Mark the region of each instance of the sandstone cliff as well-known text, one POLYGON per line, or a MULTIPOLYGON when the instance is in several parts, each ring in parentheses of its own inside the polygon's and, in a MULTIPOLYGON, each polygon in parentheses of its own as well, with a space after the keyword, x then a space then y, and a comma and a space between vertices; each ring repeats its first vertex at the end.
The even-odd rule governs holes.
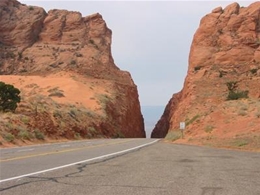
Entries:
POLYGON ((111 40, 112 32, 107 26, 101 15, 97 13, 83 18, 81 13, 62 10, 51 10, 47 13, 40 7, 24 5, 15 0, 0 0, 0 80, 12 84, 21 90, 22 101, 14 115, 0 113, 1 117, 0 123, 1 129, 1 142, 5 142, 5 137, 11 134, 16 139, 28 139, 33 140, 35 131, 40 131, 48 138, 57 138, 64 137, 68 138, 105 137, 145 137, 143 119, 140 109, 137 88, 128 72, 122 71, 115 65, 111 52, 111 40), (21 136, 21 132, 26 132, 29 136, 28 138, 21 136))
POLYGON ((260 27, 260 2, 256 2, 247 7, 241 7, 236 3, 231 4, 224 9, 218 7, 201 19, 200 25, 194 36, 190 52, 188 73, 182 91, 174 95, 168 104, 162 117, 153 130, 152 137, 165 137, 168 132, 172 134, 178 130, 180 121, 185 121, 187 127, 185 131, 185 136, 186 142, 198 142, 206 144, 238 145, 245 146, 253 145, 257 143, 259 148, 260 132, 260 27), (235 94, 248 94, 248 98, 240 98, 236 100, 227 100, 230 92, 228 88, 228 84, 235 84, 235 94))

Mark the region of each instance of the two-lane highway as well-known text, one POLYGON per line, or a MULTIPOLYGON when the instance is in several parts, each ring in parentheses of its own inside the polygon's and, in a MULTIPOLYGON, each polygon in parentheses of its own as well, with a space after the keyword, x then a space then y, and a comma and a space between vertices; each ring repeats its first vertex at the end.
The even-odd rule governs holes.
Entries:
POLYGON ((203 147, 171 144, 149 139, 118 139, 114 140, 95 140, 79 142, 74 146, 69 147, 70 143, 45 146, 1 150, 1 172, 0 195, 12 195, 16 194, 23 195, 75 195, 155 195, 260 195, 260 153, 254 152, 247 152, 217 149, 203 147), (23 176, 33 170, 37 172, 26 176, 23 176), (43 169, 49 170, 47 171, 39 171, 43 169), (18 175, 24 175, 21 177, 15 177, 18 175), (48 147, 44 149, 41 147, 48 147))
POLYGON ((6 181, 24 177, 24 176, 28 176, 58 169, 70 166, 84 162, 91 162, 120 155, 125 153, 153 143, 158 140, 138 139, 98 139, 94 140, 71 142, 54 144, 50 144, 34 146, 24 147, 5 149, 0 149, 0 183, 6 181))

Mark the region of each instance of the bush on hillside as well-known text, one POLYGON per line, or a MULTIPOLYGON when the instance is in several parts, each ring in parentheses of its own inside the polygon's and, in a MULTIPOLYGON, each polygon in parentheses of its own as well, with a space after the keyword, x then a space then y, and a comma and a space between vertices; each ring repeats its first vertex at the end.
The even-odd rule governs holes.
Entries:
POLYGON ((19 93, 20 95, 20 90, 16 88, 12 85, 8 84, 5 83, 0 81, 0 111, 7 112, 5 111, 10 111, 14 112, 16 110, 17 106, 17 105, 20 101, 21 97, 20 99, 19 93))

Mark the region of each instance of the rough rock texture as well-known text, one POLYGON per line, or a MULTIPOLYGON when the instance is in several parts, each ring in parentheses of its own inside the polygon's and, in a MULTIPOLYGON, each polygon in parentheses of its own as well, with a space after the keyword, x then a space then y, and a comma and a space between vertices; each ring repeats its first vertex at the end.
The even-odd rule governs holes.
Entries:
POLYGON ((188 73, 182 91, 174 95, 166 107, 165 112, 153 131, 152 137, 165 137, 168 131, 178 130, 180 121, 186 121, 187 128, 185 133, 190 140, 200 137, 211 140, 222 137, 240 136, 244 133, 255 134, 259 135, 260 131, 260 45, 260 2, 256 2, 247 7, 241 7, 236 2, 223 9, 219 7, 215 9, 209 14, 202 18, 200 25, 194 36, 190 52, 188 73), (249 91, 249 99, 243 99, 227 101, 228 92, 227 82, 237 82, 237 91, 249 91), (236 134, 231 134, 233 130, 236 134))
MULTIPOLYGON (((89 125, 94 126, 98 136, 119 137, 145 137, 143 118, 140 109, 137 88, 128 72, 120 70, 114 63, 111 53, 111 38, 112 32, 107 26, 101 15, 97 13, 83 18, 80 12, 71 12, 64 10, 51 10, 47 13, 41 8, 34 6, 29 6, 22 4, 15 0, 1 0, 0 5, 0 76, 0 80, 8 80, 7 75, 19 75, 20 82, 13 83, 19 86, 25 96, 21 104, 28 107, 29 97, 37 99, 36 95, 41 95, 45 101, 47 109, 42 113, 37 112, 37 117, 32 109, 28 115, 33 115, 35 119, 26 126, 31 126, 31 132, 36 128, 40 130, 49 131, 48 135, 61 135, 57 132, 65 127, 66 131, 73 131, 72 135, 66 137, 75 137, 74 133, 78 131, 81 137, 85 137, 89 125), (54 111, 53 104, 59 102, 69 102, 75 105, 79 103, 68 98, 65 93, 58 98, 51 96, 47 90, 62 89, 61 85, 52 86, 53 84, 44 88, 38 85, 24 86, 23 82, 31 81, 37 83, 35 76, 45 77, 50 80, 53 74, 63 79, 62 74, 57 73, 69 74, 70 78, 65 79, 68 85, 76 81, 75 85, 87 85, 87 81, 93 83, 87 88, 82 88, 82 94, 84 91, 95 91, 95 97, 88 97, 96 100, 95 104, 100 104, 99 109, 103 110, 94 119, 86 116, 85 117, 85 124, 73 123, 67 118, 65 124, 58 124, 58 119, 52 116, 54 111), (45 121, 49 121, 47 126, 44 125, 45 121), (91 120, 91 124, 87 123, 91 120)), ((69 104, 64 103, 59 106, 63 107, 65 113, 69 104)), ((22 108, 18 108, 19 114, 22 114, 22 108)), ((66 85, 63 90, 57 92, 66 92, 66 85)), ((84 117, 79 119, 79 121, 84 121, 84 117)), ((1 134, 6 134, 7 128, 1 134)), ((84 108, 77 105, 79 109, 84 108)), ((75 94, 75 96, 80 96, 80 94, 75 94)), ((85 104, 83 100, 81 104, 85 104)))

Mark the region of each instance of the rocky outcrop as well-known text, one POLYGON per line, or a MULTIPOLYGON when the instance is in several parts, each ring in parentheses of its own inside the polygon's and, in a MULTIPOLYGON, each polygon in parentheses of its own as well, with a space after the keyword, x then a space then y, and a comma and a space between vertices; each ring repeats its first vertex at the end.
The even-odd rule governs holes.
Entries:
POLYGON ((241 7, 236 2, 224 8, 218 7, 201 19, 200 25, 194 36, 190 51, 188 73, 185 80, 184 86, 182 91, 172 97, 168 104, 162 117, 153 131, 152 137, 164 137, 170 131, 178 130, 180 122, 185 121, 187 126, 186 130, 186 134, 191 140, 197 137, 212 138, 227 136, 231 136, 231 131, 236 131, 238 136, 243 132, 248 132, 254 134, 260 132, 259 125, 260 106, 259 104, 260 90, 259 86, 260 80, 260 2, 256 2, 247 7, 241 7), (248 98, 243 98, 227 102, 229 91, 227 84, 233 82, 237 84, 236 88, 237 92, 244 92, 248 91, 248 98))
MULTIPOLYGON (((21 87, 23 94, 27 94, 21 105, 28 107, 29 96, 35 92, 45 98, 52 98, 45 101, 47 109, 45 114, 37 112, 36 118, 34 107, 31 111, 33 117, 32 121, 28 126, 29 129, 46 129, 43 131, 51 137, 51 134, 59 136, 71 134, 63 132, 75 131, 83 137, 88 125, 95 128, 98 136, 119 137, 145 137, 143 118, 141 114, 137 88, 128 72, 122 71, 115 65, 111 52, 111 40, 112 33, 99 13, 84 17, 78 12, 72 12, 65 10, 51 10, 47 13, 40 7, 24 5, 15 0, 1 0, 0 5, 0 73, 2 76, 1 81, 8 75, 16 75, 23 76, 19 79, 27 82, 31 77, 31 82, 36 81, 35 76, 45 77, 50 80, 55 74, 55 77, 69 74, 72 79, 64 78, 69 85, 74 82, 80 86, 87 85, 86 81, 93 83, 87 88, 82 88, 82 92, 91 90, 95 92, 94 97, 90 97, 98 105, 98 111, 91 110, 98 113, 95 120, 84 115, 87 122, 81 124, 84 119, 80 116, 77 121, 71 122, 69 118, 75 118, 74 114, 73 116, 66 119, 63 125, 59 123, 59 117, 64 116, 61 114, 58 118, 53 117, 52 101, 58 103, 62 102, 63 110, 70 109, 66 101, 75 104, 80 103, 75 100, 67 98, 66 94, 61 95, 60 99, 48 95, 47 87, 51 91, 51 85, 44 88, 38 83, 37 88, 32 82, 33 87, 24 86, 22 82, 16 84, 21 87), (44 125, 40 125, 41 117, 43 121, 49 121, 48 131, 44 125)), ((66 93, 66 86, 64 86, 59 92, 66 93)), ((53 86, 53 89, 61 89, 61 86, 53 86)), ((18 108, 21 113, 24 109, 28 113, 28 109, 18 108)), ((83 100, 82 104, 86 104, 83 100)))
POLYGON ((46 12, 42 8, 23 5, 16 1, 10 0, 11 1, 5 0, 0 1, 0 27, 1 25, 0 32, 0 39, 1 47, 20 47, 25 48, 31 45, 36 42, 41 31, 43 22, 46 16, 46 12))

